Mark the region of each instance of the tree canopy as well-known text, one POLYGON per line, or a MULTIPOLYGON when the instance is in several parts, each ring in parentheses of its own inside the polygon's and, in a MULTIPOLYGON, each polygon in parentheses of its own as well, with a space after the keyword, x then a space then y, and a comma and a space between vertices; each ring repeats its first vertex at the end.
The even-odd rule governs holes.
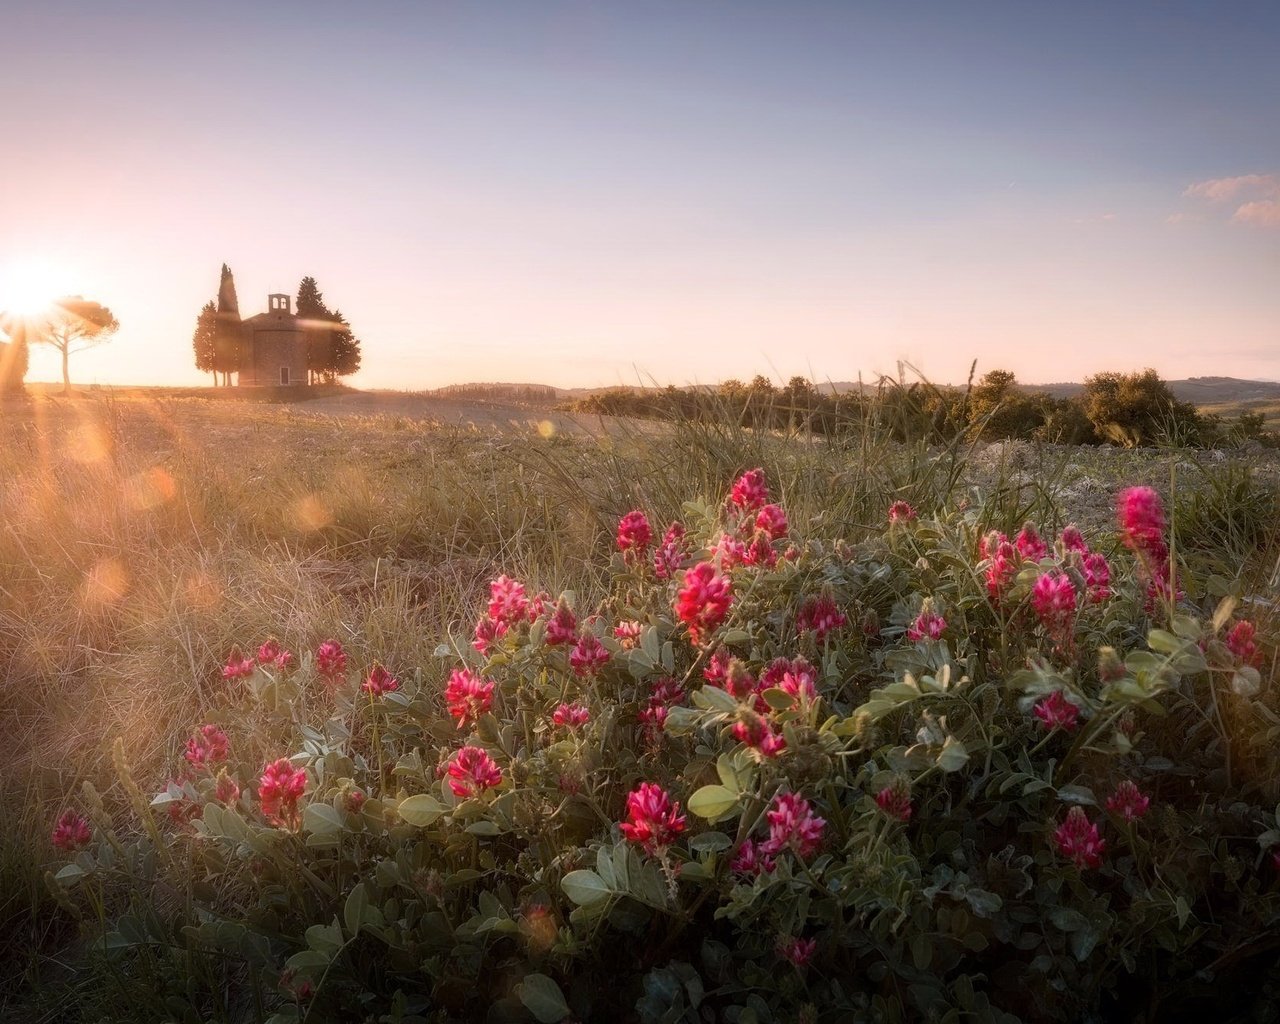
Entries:
POLYGON ((70 389, 69 364, 70 355, 109 340, 119 330, 119 324, 109 308, 80 296, 68 296, 54 301, 46 312, 27 320, 27 338, 29 342, 50 345, 61 353, 64 391, 70 389))
POLYGON ((213 373, 216 386, 218 365, 217 359, 218 317, 216 302, 210 300, 199 312, 193 338, 193 347, 197 369, 213 373))
POLYGON ((333 382, 339 377, 354 373, 360 368, 361 358, 360 341, 354 336, 349 323, 339 310, 329 310, 315 278, 307 275, 300 283, 295 306, 298 316, 312 322, 309 334, 307 357, 308 369, 313 379, 333 382))

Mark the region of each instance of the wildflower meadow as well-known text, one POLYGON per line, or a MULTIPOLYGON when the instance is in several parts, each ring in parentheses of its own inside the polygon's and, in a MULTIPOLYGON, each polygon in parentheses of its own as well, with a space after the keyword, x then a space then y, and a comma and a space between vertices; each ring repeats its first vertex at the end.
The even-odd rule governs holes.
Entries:
MULTIPOLYGON (((560 579, 508 533, 415 656, 386 617, 299 616, 283 594, 250 624, 221 623, 220 646, 205 646, 198 699, 182 701, 157 757, 109 736, 110 764, 87 765, 39 822, 41 913, 59 922, 82 1010, 50 1002, 64 1018, 180 1021, 655 1021, 804 1022, 1184 1020, 1210 1012, 1271 1021, 1280 1003, 1280 717, 1269 612, 1244 574, 1228 579, 1183 549, 1174 502, 1150 485, 1115 481, 1104 520, 1066 522, 1051 501, 993 501, 1002 488, 958 482, 959 450, 881 448, 879 458, 801 438, 762 441, 746 433, 644 440, 645 457, 668 460, 665 483, 599 492, 605 508, 579 570, 560 579)), ((624 481, 621 442, 548 444, 546 481, 594 488, 615 461, 624 481)), ((55 988, 49 964, 28 967, 29 994, 55 988)))

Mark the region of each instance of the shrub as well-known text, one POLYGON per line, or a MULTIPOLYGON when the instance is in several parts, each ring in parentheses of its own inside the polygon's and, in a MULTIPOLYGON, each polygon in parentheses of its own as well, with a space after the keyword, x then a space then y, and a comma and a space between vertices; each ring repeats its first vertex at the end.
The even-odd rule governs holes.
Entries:
MULTIPOLYGON (((1063 1020, 1190 1014, 1207 986, 1219 1015, 1256 997, 1257 1020, 1277 1011, 1258 972, 1272 971, 1280 917, 1276 707, 1265 639, 1226 602, 1207 620, 1181 605, 1158 497, 1145 489, 1124 499, 1123 548, 1067 529, 1052 545, 1031 527, 1011 541, 965 512, 927 519, 900 505, 878 534, 854 547, 831 536, 794 538, 760 471, 748 472, 720 502, 688 502, 679 531, 629 515, 602 594, 533 595, 506 576, 495 581, 474 633, 450 635, 431 667, 351 665, 330 642, 319 655, 285 659, 278 645, 231 659, 219 722, 195 723, 179 775, 148 803, 116 749, 127 814, 85 788, 93 839, 50 879, 67 911, 101 922, 96 949, 132 999, 138 1019, 423 1020, 1063 1020), (241 756, 244 723, 259 722, 278 743, 266 765, 241 756)), ((74 817, 59 823, 64 847, 86 838, 74 817)))
POLYGON ((1178 445, 1197 442, 1199 423, 1194 406, 1177 400, 1155 370, 1148 369, 1140 373, 1103 372, 1087 378, 1081 399, 1087 416, 1099 436, 1128 447, 1151 443, 1161 438, 1178 445))

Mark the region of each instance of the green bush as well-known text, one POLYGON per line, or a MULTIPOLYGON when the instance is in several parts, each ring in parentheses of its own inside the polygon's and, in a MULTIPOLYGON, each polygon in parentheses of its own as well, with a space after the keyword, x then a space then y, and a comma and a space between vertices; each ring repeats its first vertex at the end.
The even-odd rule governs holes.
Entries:
POLYGON ((1234 622, 1230 599, 1208 618, 1172 604, 1165 532, 1151 491, 1126 505, 1129 552, 1068 530, 1051 545, 1030 528, 1009 541, 966 512, 927 521, 899 502, 882 531, 854 547, 834 536, 794 536, 753 470, 723 500, 692 502, 657 544, 643 512, 623 518, 606 590, 548 598, 501 577, 474 633, 445 637, 431 666, 345 666, 332 644, 293 663, 274 645, 229 661, 222 712, 193 732, 180 778, 146 800, 117 747, 121 806, 85 787, 92 842, 69 817, 56 838, 75 854, 50 877, 51 890, 94 940, 104 977, 123 988, 135 1020, 463 1020, 816 1021, 1178 1019, 1280 1012, 1275 952, 1280 920, 1280 772, 1277 694, 1250 622, 1234 622), (265 767, 236 756, 249 732, 277 737, 278 758, 265 767))

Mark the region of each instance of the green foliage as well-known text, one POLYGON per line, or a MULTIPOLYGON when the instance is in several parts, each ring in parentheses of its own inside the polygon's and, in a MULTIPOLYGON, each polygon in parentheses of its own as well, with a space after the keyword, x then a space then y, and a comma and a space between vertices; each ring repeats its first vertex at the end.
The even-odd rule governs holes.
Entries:
POLYGON ((215 301, 210 301, 200 310, 193 336, 193 345, 196 368, 205 372, 215 372, 217 365, 217 338, 218 320, 217 307, 215 301))
POLYGON ((1151 443, 1162 438, 1178 446, 1198 440, 1196 411, 1192 405, 1178 401, 1154 369, 1148 369, 1140 373, 1105 372, 1087 378, 1081 399, 1087 416, 1099 436, 1129 447, 1151 443))
POLYGON ((355 338, 348 322, 341 312, 330 310, 325 303, 315 278, 307 276, 300 283, 295 306, 298 317, 312 321, 308 334, 307 362, 309 371, 316 379, 329 383, 335 382, 338 377, 353 374, 359 370, 361 357, 359 340, 355 338))
POLYGON ((119 323, 108 307, 79 296, 67 296, 54 301, 47 312, 26 320, 26 337, 28 342, 49 345, 60 353, 64 388, 70 388, 69 357, 73 353, 109 340, 119 330, 119 323))
MULTIPOLYGON (((86 788, 83 804, 99 835, 55 874, 58 900, 102 914, 89 932, 103 970, 128 992, 138 1020, 492 1020, 793 1021, 1180 1019, 1212 981, 1217 1013, 1274 1017, 1280 899, 1271 854, 1280 844, 1280 694, 1227 643, 1235 601, 1202 616, 1193 605, 1152 622, 1139 569, 1125 554, 1113 558, 1110 599, 1087 603, 1080 558, 1060 548, 1051 557, 1081 595, 1065 634, 1040 622, 1031 596, 1044 566, 1024 562, 1003 598, 992 601, 975 548, 989 522, 972 509, 895 523, 851 545, 817 527, 777 541, 763 564, 729 563, 733 604, 704 646, 693 645, 678 613, 681 579, 658 579, 650 560, 612 556, 592 586, 563 597, 610 658, 595 674, 577 672, 565 646, 547 643, 547 605, 514 619, 487 647, 452 629, 427 663, 397 665, 400 688, 375 699, 360 690, 367 663, 330 686, 308 653, 294 666, 262 665, 218 702, 240 795, 219 800, 215 771, 192 766, 148 805, 118 747, 116 805, 86 788), (246 722, 268 723, 274 751, 308 774, 300 825, 293 830, 267 819, 253 791, 262 763, 242 755, 246 722), (798 794, 825 823, 812 853, 782 843, 762 871, 743 866, 741 854, 773 833, 769 813, 783 793, 798 794), (659 849, 626 840, 627 796, 643 781, 659 785, 680 803, 687 825, 659 849), (740 692, 715 672, 713 649, 733 655, 758 680, 779 659, 805 659, 815 692, 783 682, 740 692), (455 793, 444 770, 461 744, 481 747, 502 769, 501 785, 477 795, 455 793), (458 723, 445 714, 444 679, 461 666, 494 683, 492 706, 458 723), (1072 863, 1055 833, 1076 807, 1105 843, 1095 863, 1072 863), (845 620, 822 638, 802 625, 802 608, 821 595, 845 620), (1152 804, 1128 821, 1111 798, 1121 781, 1135 782, 1152 804), (926 597, 947 619, 940 637, 908 638, 926 597), (1048 729, 1037 709, 1052 697, 1075 708, 1074 726, 1048 729), (763 721, 786 743, 769 756, 738 727, 763 721), (585 705, 590 720, 574 728, 552 720, 561 702, 585 705), (887 811, 894 792, 907 798, 907 813, 887 811)), ((683 496, 692 562, 748 531, 717 488, 683 496)), ((1106 537, 1088 537, 1094 550, 1115 550, 1106 537)))

